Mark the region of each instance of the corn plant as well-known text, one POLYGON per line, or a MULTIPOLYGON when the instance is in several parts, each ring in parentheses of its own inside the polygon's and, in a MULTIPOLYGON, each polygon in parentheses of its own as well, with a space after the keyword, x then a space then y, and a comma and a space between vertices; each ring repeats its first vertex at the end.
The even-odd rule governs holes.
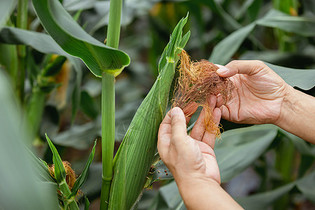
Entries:
MULTIPOLYGON (((55 85, 44 81, 58 73, 65 62, 65 55, 69 59, 73 59, 70 55, 81 58, 94 75, 102 78, 102 159, 103 167, 101 199, 101 209, 107 209, 126 208, 131 208, 140 194, 146 182, 146 177, 153 160, 156 148, 157 129, 165 113, 170 89, 178 59, 178 55, 189 39, 189 32, 182 37, 182 31, 188 17, 179 22, 172 35, 169 43, 162 54, 159 65, 160 75, 148 96, 141 105, 135 117, 114 161, 113 157, 115 136, 115 109, 114 80, 129 63, 129 57, 121 51, 117 50, 119 42, 120 28, 120 21, 122 1, 111 1, 108 31, 106 39, 106 46, 93 38, 82 29, 64 9, 58 1, 44 0, 34 0, 33 4, 38 16, 47 32, 62 48, 57 50, 63 55, 48 63, 37 77, 33 80, 33 87, 32 96, 28 105, 26 122, 34 125, 31 133, 34 137, 37 131, 45 97, 44 91, 46 87, 53 89, 55 85), (141 122, 143 117, 147 118, 145 128, 141 122), (126 183, 123 188, 115 183, 126 183), (139 156, 144 151, 148 151, 145 156, 139 156), (137 132, 142 128, 144 132, 137 132), (126 192, 133 196, 126 196, 126 192), (131 143, 134 147, 128 147, 131 143), (123 202, 120 201, 123 195, 123 202), (134 160, 138 155, 138 160, 134 160), (135 181, 134 176, 138 177, 135 181)), ((95 145, 86 166, 81 175, 70 189, 66 180, 67 168, 63 163, 56 149, 47 135, 46 136, 49 146, 53 154, 54 167, 51 173, 59 188, 62 203, 59 204, 68 209, 78 209, 75 197, 79 188, 83 183, 95 152, 95 145)), ((24 1, 19 6, 28 5, 24 1)), ((28 9, 24 6, 23 12, 28 9)), ((25 92, 18 88, 19 92, 25 92)))
MULTIPOLYGON (((0 105, 0 131, 1 135, 0 160, 2 182, 0 189, 0 206, 6 209, 58 209, 77 209, 82 206, 76 200, 79 190, 88 178, 88 170, 97 151, 95 143, 81 174, 71 186, 68 182, 68 166, 61 158, 61 149, 52 143, 86 149, 92 144, 93 140, 84 130, 102 136, 102 165, 99 188, 101 195, 101 209, 185 209, 171 175, 156 153, 157 129, 165 113, 178 59, 178 54, 185 46, 190 36, 190 32, 183 35, 183 28, 187 21, 187 16, 176 25, 178 19, 189 11, 195 22, 188 25, 194 33, 194 44, 188 45, 188 50, 200 53, 214 63, 225 64, 233 58, 249 59, 254 57, 262 59, 288 83, 305 91, 312 91, 314 86, 314 69, 296 69, 282 67, 268 63, 291 65, 281 62, 283 52, 287 63, 296 51, 303 46, 313 47, 314 21, 310 16, 303 16, 298 14, 299 3, 306 5, 305 1, 274 1, 266 3, 260 0, 248 1, 205 1, 157 2, 150 12, 151 33, 153 45, 150 49, 150 65, 156 78, 155 82, 135 114, 117 152, 114 157, 115 135, 117 122, 115 114, 115 81, 127 66, 131 65, 129 55, 118 49, 121 24, 127 24, 120 17, 131 13, 121 14, 123 4, 122 0, 110 0, 109 15, 101 19, 95 24, 86 24, 82 27, 77 23, 82 11, 76 8, 75 13, 68 13, 58 0, 32 0, 36 15, 31 12, 30 1, 22 0, 2 0, 0 4, 1 15, 0 20, 0 105), (44 145, 39 137, 44 135, 41 129, 50 127, 42 125, 47 99, 61 86, 58 78, 70 64, 77 75, 71 87, 72 100, 71 123, 74 122, 78 109, 86 109, 94 121, 81 126, 74 125, 68 130, 80 129, 75 135, 62 137, 50 135, 50 129, 47 130, 46 141, 52 153, 51 157, 53 165, 49 166, 35 155, 36 151, 27 149, 24 145, 44 145), (81 60, 101 85, 101 97, 100 102, 101 116, 100 121, 91 96, 80 90, 81 78, 81 60), (261 37, 261 29, 270 28, 278 45, 279 52, 270 52, 261 37), (145 200, 153 191, 143 191, 144 188, 151 187, 152 183, 163 179, 167 185, 160 188, 149 202, 145 200), (105 44, 97 40, 85 31, 95 32, 107 24, 107 35, 101 34, 105 44), (31 23, 35 25, 40 23, 48 34, 28 30, 30 17, 40 20, 31 23), (169 35, 169 31, 165 32, 165 28, 174 29, 169 41, 161 56, 158 49, 163 50, 164 46, 163 33, 169 35), (36 59, 31 48, 42 54, 40 65, 36 59), (84 144, 68 143, 76 139, 84 139, 84 144), (210 38, 205 38, 207 28, 211 25, 210 38), (142 207, 145 203, 151 203, 146 208, 142 207), (160 59, 156 69, 156 58, 160 59), (32 188, 32 193, 24 193, 32 188), (18 100, 11 97, 14 93, 18 100), (7 77, 1 73, 6 71, 7 77), (13 155, 14 150, 19 156, 13 155)), ((227 183, 249 167, 255 168, 262 177, 262 186, 255 195, 242 197, 233 195, 238 202, 246 208, 253 209, 259 208, 264 209, 272 205, 279 210, 289 206, 291 196, 298 192, 309 200, 314 201, 314 194, 310 183, 314 183, 314 175, 312 171, 314 160, 314 147, 274 126, 265 125, 236 129, 236 125, 223 122, 225 130, 215 149, 223 182, 227 183), (267 159, 274 150, 277 158, 275 169, 283 179, 270 178, 267 159), (292 176, 293 167, 291 163, 295 157, 301 157, 298 175, 292 176)), ((309 60, 309 64, 298 68, 312 67, 315 63, 309 60)), ((85 198, 85 208, 89 209, 89 200, 85 198)), ((124 92, 131 92, 131 88, 124 88, 124 92)), ((147 2, 138 1, 139 7, 147 2)), ((133 3, 126 0, 126 5, 133 3)), ((41 30, 39 25, 35 30, 41 30)))

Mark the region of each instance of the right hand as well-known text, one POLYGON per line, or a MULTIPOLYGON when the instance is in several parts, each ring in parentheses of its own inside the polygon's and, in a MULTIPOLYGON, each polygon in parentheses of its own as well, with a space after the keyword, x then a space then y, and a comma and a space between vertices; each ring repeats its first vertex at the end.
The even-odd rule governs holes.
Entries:
POLYGON ((220 107, 223 119, 238 123, 257 124, 263 124, 268 123, 275 124, 280 117, 281 107, 285 97, 291 87, 284 80, 261 61, 257 61, 253 60, 249 61, 243 60, 231 61, 227 66, 221 66, 217 72, 221 77, 228 77, 233 83, 235 87, 232 91, 230 98, 224 106, 222 97, 218 96, 218 103, 220 107))

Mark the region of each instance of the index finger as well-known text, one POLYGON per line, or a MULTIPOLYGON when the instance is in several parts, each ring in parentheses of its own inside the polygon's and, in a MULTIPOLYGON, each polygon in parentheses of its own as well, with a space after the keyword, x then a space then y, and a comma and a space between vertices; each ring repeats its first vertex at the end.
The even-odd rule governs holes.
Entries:
POLYGON ((265 68, 265 64, 261 61, 255 60, 236 60, 232 61, 225 66, 221 66, 219 65, 218 64, 219 68, 217 71, 218 74, 222 77, 230 77, 235 75, 236 74, 246 74, 250 76, 255 74, 259 72, 261 69, 265 68))

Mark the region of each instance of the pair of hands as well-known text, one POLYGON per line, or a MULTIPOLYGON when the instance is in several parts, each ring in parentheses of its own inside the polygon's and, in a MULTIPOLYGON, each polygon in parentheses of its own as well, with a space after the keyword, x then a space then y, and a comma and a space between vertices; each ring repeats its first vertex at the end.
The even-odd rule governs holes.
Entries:
MULTIPOLYGON (((260 124, 268 123, 277 124, 281 119, 281 108, 287 94, 293 89, 287 84, 280 77, 261 61, 232 61, 227 66, 220 66, 217 72, 221 77, 229 77, 235 87, 232 92, 232 97, 224 106, 222 103, 222 97, 211 96, 208 101, 213 113, 215 123, 219 124, 221 116, 225 119, 230 121, 239 123, 260 124)), ((214 152, 215 135, 207 132, 204 125, 204 112, 201 113, 189 137, 186 131, 186 122, 190 119, 185 119, 185 115, 181 109, 176 107, 169 111, 160 126, 158 140, 158 150, 161 158, 172 173, 178 185, 184 183, 189 179, 206 180, 220 184, 220 174, 214 152)))

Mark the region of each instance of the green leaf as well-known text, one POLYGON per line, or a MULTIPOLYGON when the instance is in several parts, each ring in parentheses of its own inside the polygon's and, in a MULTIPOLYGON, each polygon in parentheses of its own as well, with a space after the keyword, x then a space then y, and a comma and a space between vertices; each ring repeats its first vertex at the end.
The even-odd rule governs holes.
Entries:
POLYGON ((289 68, 278 66, 272 64, 266 63, 266 65, 267 65, 279 75, 290 85, 294 87, 298 87, 304 90, 308 90, 314 87, 315 85, 315 69, 297 69, 289 68))
POLYGON ((52 153, 53 153, 53 162, 55 169, 55 178, 57 181, 57 183, 60 183, 65 181, 66 175, 65 169, 60 156, 57 150, 49 138, 47 134, 45 134, 47 141, 52 153))
POLYGON ((209 60, 212 62, 223 65, 226 64, 239 48, 245 39, 250 33, 254 28, 257 25, 276 28, 289 32, 292 32, 304 36, 314 36, 315 32, 315 21, 311 19, 304 17, 296 17, 285 14, 276 10, 272 10, 265 15, 265 16, 258 20, 246 26, 235 31, 227 37, 217 44, 213 51, 209 60))
POLYGON ((301 154, 311 156, 315 156, 315 147, 314 145, 310 145, 305 142, 306 141, 284 130, 281 130, 281 134, 282 133, 288 137, 294 145, 295 147, 301 154))
POLYGON ((72 111, 71 122, 73 123, 75 119, 76 115, 80 105, 80 96, 81 98, 80 90, 82 78, 82 69, 80 63, 82 62, 77 59, 71 58, 69 59, 76 73, 76 78, 74 83, 74 87, 71 98, 72 102, 72 111))
POLYGON ((263 154, 268 147, 273 141, 276 136, 278 131, 275 126, 265 125, 259 125, 250 127, 231 130, 227 131, 222 134, 222 139, 217 142, 215 148, 215 152, 217 159, 220 171, 221 177, 221 182, 227 182, 235 176, 240 173, 253 163, 259 156, 263 154))
POLYGON ((254 29, 255 25, 254 23, 251 24, 236 31, 231 34, 226 38, 216 45, 213 51, 209 60, 214 63, 221 64, 223 65, 226 64, 239 48, 245 39, 251 32, 254 29))
POLYGON ((91 164, 94 158, 95 150, 95 148, 97 141, 95 141, 93 148, 90 154, 87 162, 84 169, 81 174, 76 181, 73 186, 72 191, 68 198, 72 198, 71 197, 76 195, 78 191, 84 183, 86 180, 88 175, 88 171, 91 164))
POLYGON ((27 131, 22 124, 23 120, 21 108, 17 106, 19 104, 15 98, 13 93, 13 89, 10 85, 8 78, 4 76, 3 72, 0 70, 0 138, 0 163, 1 173, 0 202, 0 209, 19 209, 32 210, 36 209, 51 210, 58 209, 58 204, 55 185, 51 184, 48 172, 47 171, 40 161, 27 149, 26 142, 31 142, 27 131))
POLYGON ((4 27, 0 32, 0 42, 8 44, 14 44, 16 45, 21 44, 30 46, 38 51, 43 53, 46 54, 56 54, 65 56, 69 56, 69 54, 64 51, 51 37, 45 34, 36 32, 29 31, 11 27, 4 27))
POLYGON ((241 26, 233 17, 224 10, 217 0, 197 0, 200 2, 206 5, 211 8, 211 12, 212 11, 221 17, 226 23, 229 27, 235 30, 240 28, 241 26))
POLYGON ((59 1, 55 0, 33 0, 33 4, 37 14, 46 30, 59 45, 67 52, 72 55, 82 59, 93 74, 98 77, 101 77, 103 71, 115 74, 120 73, 122 69, 130 64, 130 59, 128 55, 121 51, 106 46, 102 43, 95 39, 84 31, 63 8, 59 1))
POLYGON ((81 94, 81 98, 80 107, 83 112, 88 116, 93 119, 97 119, 95 118, 99 115, 98 108, 94 100, 89 94, 87 91, 82 91, 81 94))
POLYGON ((71 126, 71 128, 65 131, 60 133, 56 136, 54 137, 53 142, 56 144, 63 146, 72 147, 81 150, 88 149, 91 145, 93 143, 93 139, 95 139, 99 134, 101 127, 100 119, 95 121, 89 122, 82 125, 75 125, 71 126))
POLYGON ((287 32, 291 32, 297 34, 308 37, 314 37, 315 31, 315 20, 307 17, 291 16, 276 10, 272 10, 266 14, 263 18, 258 20, 256 24, 263 26, 277 28, 287 32))
POLYGON ((55 182, 51 176, 49 172, 47 163, 44 161, 35 156, 28 148, 27 150, 30 156, 33 163, 34 163, 35 167, 36 175, 37 173, 40 177, 40 180, 42 180, 46 182, 50 182, 54 183, 55 182))
MULTIPOLYGON (((254 5, 256 5, 254 4, 261 1, 259 0, 246 0, 244 4, 243 2, 243 4, 237 13, 236 18, 239 19, 246 14, 249 14, 251 12, 250 8, 254 5)), ((256 15, 251 15, 254 16, 256 15)))
POLYGON ((291 183, 284 186, 278 188, 274 190, 269 191, 246 197, 239 198, 235 198, 236 201, 245 209, 254 209, 261 210, 268 209, 268 208, 272 203, 280 198, 284 195, 286 194, 293 189, 295 183, 291 183))
POLYGON ((84 210, 89 210, 90 203, 87 197, 86 196, 84 197, 85 201, 84 210))
POLYGON ((297 181, 296 185, 298 189, 302 192, 302 194, 306 197, 311 201, 315 203, 315 193, 314 189, 315 177, 315 171, 312 172, 312 173, 308 175, 297 181))
POLYGON ((177 186, 175 181, 171 182, 171 183, 160 188, 159 192, 161 196, 167 205, 168 208, 172 209, 176 209, 176 207, 180 206, 182 202, 183 202, 178 190, 177 186))
POLYGON ((248 209, 259 209, 257 210, 264 209, 268 209, 268 208, 272 203, 288 193, 289 192, 296 186, 304 196, 305 196, 310 200, 314 202, 315 202, 315 196, 313 184, 315 183, 315 172, 313 172, 309 174, 298 180, 285 185, 273 190, 246 197, 236 198, 235 199, 243 208, 248 209))
POLYGON ((0 15, 1 13, 0 20, 0 30, 4 24, 5 26, 5 24, 9 17, 12 12, 16 6, 17 2, 17 0, 1 0, 0 5, 0 15))
MULTIPOLYGON (((184 48, 185 45, 188 41, 190 36, 190 32, 187 32, 183 37, 182 36, 182 33, 183 28, 179 27, 175 27, 175 28, 170 38, 170 40, 166 47, 164 48, 163 52, 159 61, 158 68, 159 73, 166 65, 169 59, 171 58, 175 59, 175 55, 177 55, 178 51, 184 48), (181 40, 178 40, 178 37, 181 37, 181 40)), ((186 18, 182 20, 182 27, 186 24, 188 16, 188 13, 186 17, 186 18)))
POLYGON ((182 39, 179 45, 179 50, 183 49, 186 45, 189 40, 191 33, 189 30, 185 35, 183 35, 182 39))

